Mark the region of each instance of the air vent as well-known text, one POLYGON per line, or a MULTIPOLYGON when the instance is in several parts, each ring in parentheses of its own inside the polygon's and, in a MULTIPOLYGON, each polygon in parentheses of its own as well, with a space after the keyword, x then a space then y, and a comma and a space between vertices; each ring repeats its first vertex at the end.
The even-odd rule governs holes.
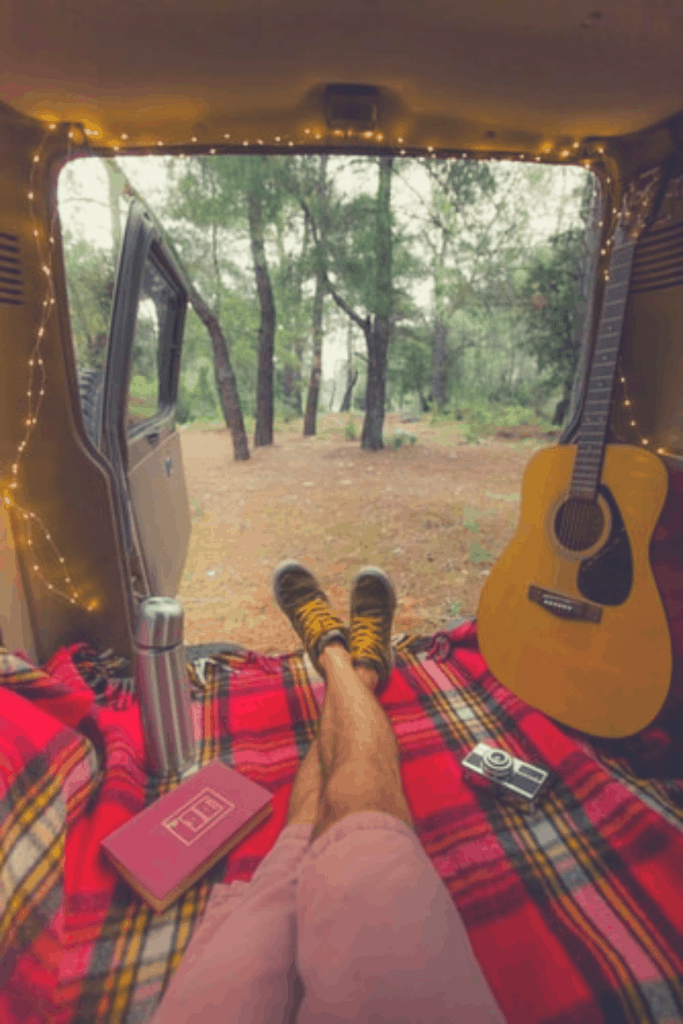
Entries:
POLYGON ((670 288, 683 285, 683 219, 676 223, 654 229, 643 236, 636 249, 630 285, 630 294, 670 288))
POLYGON ((0 304, 19 306, 24 303, 24 296, 21 275, 19 241, 17 236, 0 231, 0 304))

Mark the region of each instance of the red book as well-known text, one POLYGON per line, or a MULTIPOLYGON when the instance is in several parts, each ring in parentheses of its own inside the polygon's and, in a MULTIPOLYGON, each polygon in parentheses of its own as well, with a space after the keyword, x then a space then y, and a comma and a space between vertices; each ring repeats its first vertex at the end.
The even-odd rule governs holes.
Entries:
POLYGON ((206 873, 216 862, 243 839, 272 812, 272 795, 267 789, 249 780, 216 759, 180 783, 176 789, 157 800, 103 840, 101 845, 119 872, 143 899, 157 912, 163 912, 206 873))

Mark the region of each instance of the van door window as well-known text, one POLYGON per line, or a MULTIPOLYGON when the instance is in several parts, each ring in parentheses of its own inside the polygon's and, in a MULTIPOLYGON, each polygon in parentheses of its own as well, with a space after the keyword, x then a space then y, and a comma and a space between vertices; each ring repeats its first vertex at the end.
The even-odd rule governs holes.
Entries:
POLYGON ((130 374, 126 402, 126 429, 129 436, 133 435, 145 424, 163 410, 171 391, 169 348, 169 331, 173 326, 176 293, 170 286, 161 270, 148 258, 145 268, 137 311, 134 334, 132 341, 130 374))

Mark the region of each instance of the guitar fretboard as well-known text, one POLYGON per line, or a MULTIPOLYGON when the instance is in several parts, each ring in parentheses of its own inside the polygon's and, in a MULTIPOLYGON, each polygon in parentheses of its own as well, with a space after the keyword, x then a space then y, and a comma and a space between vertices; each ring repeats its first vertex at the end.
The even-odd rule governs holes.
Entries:
POLYGON ((577 455, 570 489, 573 496, 593 499, 596 494, 601 473, 614 386, 615 373, 636 242, 627 240, 615 247, 610 260, 609 277, 604 294, 598 338, 587 392, 583 419, 577 445, 577 455))

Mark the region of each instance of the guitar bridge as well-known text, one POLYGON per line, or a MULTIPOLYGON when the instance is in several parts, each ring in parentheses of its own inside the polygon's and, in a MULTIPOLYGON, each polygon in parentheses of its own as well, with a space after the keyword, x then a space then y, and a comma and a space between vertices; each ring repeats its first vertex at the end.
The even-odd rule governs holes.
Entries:
POLYGON ((528 598, 558 617, 580 621, 599 623, 602 617, 602 608, 584 601, 580 601, 562 594, 530 584, 528 592, 528 598))

